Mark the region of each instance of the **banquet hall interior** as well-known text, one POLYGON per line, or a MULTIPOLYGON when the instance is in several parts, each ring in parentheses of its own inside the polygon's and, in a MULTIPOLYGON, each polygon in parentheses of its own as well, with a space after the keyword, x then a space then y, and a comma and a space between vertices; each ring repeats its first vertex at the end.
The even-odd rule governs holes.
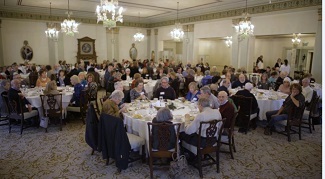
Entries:
MULTIPOLYGON (((315 83, 322 85, 322 0, 180 0, 176 1, 168 0, 161 1, 153 0, 112 0, 119 8, 114 9, 115 20, 105 21, 98 8, 104 0, 0 0, 0 67, 12 66, 12 63, 56 66, 60 60, 72 65, 82 61, 86 64, 101 64, 106 61, 121 63, 125 61, 152 59, 156 64, 168 60, 186 67, 189 63, 193 66, 200 63, 215 66, 220 75, 226 65, 236 69, 245 69, 249 75, 253 73, 257 58, 263 56, 264 68, 268 67, 273 68, 280 57, 283 63, 286 58, 291 68, 288 75, 293 78, 311 74, 315 83), (66 27, 70 23, 65 20, 73 20, 79 24, 72 30, 66 27), (249 30, 243 33, 241 23, 249 22, 249 30), (58 32, 52 33, 53 29, 58 32)), ((126 170, 118 173, 115 164, 106 165, 100 152, 91 155, 92 150, 85 141, 86 125, 79 120, 71 120, 63 125, 62 131, 50 126, 45 134, 43 127, 25 129, 21 136, 18 128, 14 126, 9 134, 7 125, 0 126, 0 178, 150 178, 150 169, 148 163, 132 162, 126 170)), ((305 129, 302 130, 302 140, 299 140, 297 135, 293 135, 292 141, 288 142, 286 137, 280 134, 266 136, 261 126, 245 134, 237 132, 239 128, 235 127, 236 150, 233 160, 227 153, 220 153, 220 173, 214 165, 203 169, 204 178, 322 178, 322 125, 316 125, 312 133, 305 129)), ((190 165, 176 178, 199 178, 199 171, 190 165)), ((170 178, 168 168, 158 166, 154 171, 154 178, 170 178)), ((105 87, 98 91, 98 99, 106 94, 105 87)), ((108 12, 108 18, 112 18, 112 12, 108 12)), ((221 149, 229 149, 226 145, 221 149)))

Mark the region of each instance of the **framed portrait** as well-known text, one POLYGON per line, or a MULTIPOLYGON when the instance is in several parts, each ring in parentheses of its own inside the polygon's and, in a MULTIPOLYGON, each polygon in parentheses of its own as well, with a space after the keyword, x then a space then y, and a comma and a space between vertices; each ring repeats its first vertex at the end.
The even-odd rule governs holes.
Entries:
POLYGON ((93 46, 94 48, 94 46, 93 42, 87 41, 81 41, 80 44, 80 54, 83 55, 92 55, 94 50, 93 46))
POLYGON ((33 57, 33 49, 28 45, 28 41, 26 40, 25 39, 24 44, 20 51, 20 54, 23 59, 23 60, 27 61, 31 61, 33 57))
POLYGON ((78 39, 78 47, 77 58, 77 62, 79 62, 81 60, 87 61, 92 60, 95 62, 97 62, 97 57, 95 47, 95 39, 92 39, 88 37, 83 37, 85 38, 78 39))
POLYGON ((132 46, 129 51, 130 58, 133 60, 133 59, 137 59, 137 54, 138 56, 137 50, 134 43, 132 43, 132 46))

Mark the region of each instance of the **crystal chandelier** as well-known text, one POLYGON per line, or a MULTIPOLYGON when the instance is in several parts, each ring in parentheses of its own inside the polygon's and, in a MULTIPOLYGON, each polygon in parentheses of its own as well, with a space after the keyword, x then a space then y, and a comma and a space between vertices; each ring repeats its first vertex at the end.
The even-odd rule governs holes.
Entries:
POLYGON ((76 20, 70 19, 70 15, 72 15, 72 12, 70 12, 69 7, 69 0, 68 1, 68 13, 67 11, 68 18, 64 20, 61 24, 61 31, 65 33, 70 36, 74 36, 74 33, 78 33, 78 26, 80 24, 75 21, 76 20))
MULTIPOLYGON (((135 41, 137 42, 141 42, 144 38, 144 36, 140 31, 140 29, 138 29, 138 32, 133 36, 135 41)), ((140 23, 140 11, 139 13, 139 25, 140 23)))
POLYGON ((247 0, 246 1, 246 11, 244 20, 240 21, 238 25, 235 26, 236 31, 238 34, 238 35, 243 37, 244 38, 250 35, 253 35, 254 30, 254 26, 248 18, 247 16, 248 16, 247 0))
MULTIPOLYGON (((56 24, 51 22, 47 24, 47 30, 45 31, 46 37, 51 39, 55 41, 58 40, 58 36, 59 32, 56 27, 56 24)), ((51 18, 51 1, 50 3, 50 20, 51 18)))
POLYGON ((177 2, 177 19, 175 25, 176 26, 170 33, 171 36, 174 41, 181 41, 183 39, 184 35, 184 33, 181 27, 181 25, 178 21, 178 14, 179 6, 179 2, 177 2))
POLYGON ((123 23, 123 17, 122 13, 123 11, 123 7, 118 7, 118 0, 101 0, 101 4, 99 6, 98 4, 96 9, 97 19, 97 23, 101 21, 103 21, 103 26, 108 28, 110 29, 116 27, 116 22, 118 21, 122 23, 123 23), (111 13, 111 17, 107 16, 111 13), (117 15, 116 16, 116 11, 118 11, 117 15))
POLYGON ((301 38, 300 40, 301 33, 296 34, 294 33, 293 32, 292 44, 295 45, 299 45, 301 41, 301 38))
POLYGON ((230 47, 231 46, 233 42, 232 41, 232 36, 229 37, 228 35, 226 38, 225 44, 226 42, 227 47, 230 47))

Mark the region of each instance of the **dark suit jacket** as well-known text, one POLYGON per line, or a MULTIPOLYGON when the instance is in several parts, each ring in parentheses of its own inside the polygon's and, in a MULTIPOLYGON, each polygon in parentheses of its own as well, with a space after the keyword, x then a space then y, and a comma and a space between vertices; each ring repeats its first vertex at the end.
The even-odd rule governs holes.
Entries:
POLYGON ((21 111, 21 105, 22 107, 23 112, 27 112, 28 110, 28 108, 24 105, 29 104, 30 104, 28 100, 25 97, 19 100, 19 98, 22 98, 17 94, 22 92, 20 90, 16 90, 12 88, 10 88, 8 92, 8 96, 9 100, 12 100, 16 102, 17 106, 17 112, 20 113, 21 111), (22 102, 22 104, 19 103, 22 102))
POLYGON ((86 126, 85 139, 87 144, 94 150, 98 150, 98 122, 99 122, 93 105, 92 102, 89 106, 86 118, 86 126))
POLYGON ((257 113, 258 104, 256 99, 254 95, 249 91, 245 89, 244 90, 240 90, 235 94, 237 95, 241 95, 247 97, 252 97, 253 101, 252 99, 252 113, 253 115, 256 111, 257 113))
POLYGON ((100 133, 99 138, 100 138, 98 150, 103 152, 102 153, 103 159, 106 159, 111 158, 115 159, 116 165, 117 168, 122 169, 126 169, 128 166, 128 161, 131 148, 128 137, 124 128, 123 120, 119 118, 106 114, 102 113, 100 117, 100 122, 99 127, 100 133))

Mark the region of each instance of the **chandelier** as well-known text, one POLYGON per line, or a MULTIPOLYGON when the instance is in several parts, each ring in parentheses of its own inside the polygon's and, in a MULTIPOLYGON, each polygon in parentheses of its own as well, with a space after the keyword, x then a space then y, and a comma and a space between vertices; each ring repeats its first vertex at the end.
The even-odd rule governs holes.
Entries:
POLYGON ((232 41, 232 36, 229 37, 228 35, 226 38, 225 44, 226 42, 227 47, 230 47, 231 46, 233 42, 232 41))
MULTIPOLYGON (((58 36, 59 32, 56 27, 56 24, 51 22, 47 24, 47 30, 45 31, 46 37, 51 39, 55 41, 58 40, 58 36)), ((50 20, 51 18, 51 1, 50 3, 50 20)))
POLYGON ((178 16, 179 6, 179 2, 177 2, 177 19, 175 25, 175 27, 170 33, 171 36, 174 41, 181 41, 183 39, 184 35, 184 33, 181 27, 181 25, 178 21, 178 16))
MULTIPOLYGON (((137 42, 141 42, 144 38, 144 36, 140 31, 140 29, 138 29, 138 32, 133 36, 135 41, 137 42)), ((139 13, 139 25, 140 23, 140 11, 139 13)))
POLYGON ((253 35, 254 30, 254 26, 248 18, 248 13, 247 0, 246 1, 246 9, 245 16, 244 20, 241 20, 238 25, 235 26, 236 31, 238 35, 243 37, 244 38, 250 35, 253 35))
POLYGON ((116 22, 118 21, 122 23, 123 23, 123 17, 122 13, 123 11, 123 7, 118 7, 118 0, 101 0, 101 4, 99 6, 98 4, 96 9, 97 19, 97 23, 101 21, 103 22, 103 26, 108 28, 110 29, 116 27, 116 22), (111 17, 107 16, 111 14, 111 17), (116 12, 116 11, 118 11, 117 15, 116 12))
POLYGON ((72 12, 70 12, 69 7, 69 0, 68 1, 68 13, 67 11, 68 18, 64 20, 61 24, 61 31, 65 33, 70 36, 74 36, 74 33, 78 33, 78 26, 80 24, 75 21, 76 20, 70 19, 70 15, 72 15, 72 12))
POLYGON ((295 45, 299 45, 301 41, 301 38, 300 40, 301 33, 296 34, 294 33, 293 32, 292 44, 295 45))

